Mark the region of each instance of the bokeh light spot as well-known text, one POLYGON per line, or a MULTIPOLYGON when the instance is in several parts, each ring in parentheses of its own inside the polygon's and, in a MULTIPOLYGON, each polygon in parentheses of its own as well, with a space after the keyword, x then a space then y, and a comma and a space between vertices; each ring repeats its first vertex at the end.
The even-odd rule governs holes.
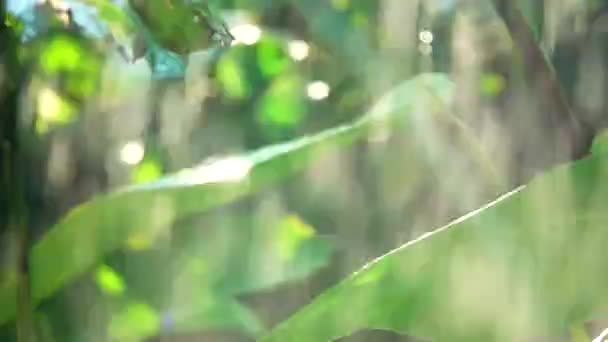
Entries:
POLYGON ((329 96, 331 88, 330 87, 326 82, 320 81, 315 81, 310 83, 309 83, 307 87, 307 93, 308 97, 316 101, 322 100, 327 98, 329 96))
POLYGON ((258 42, 262 34, 262 30, 258 26, 251 24, 243 24, 234 27, 230 30, 231 34, 235 37, 234 44, 242 43, 246 45, 252 45, 258 42))
POLYGON ((290 41, 288 44, 288 52, 291 58, 296 61, 302 61, 306 59, 309 55, 309 51, 310 49, 309 44, 304 41, 300 40, 293 40, 295 41, 290 41))
POLYGON ((431 44, 433 41, 434 37, 432 32, 428 30, 424 30, 419 32, 419 39, 422 43, 427 44, 431 44))
POLYGON ((129 165, 135 165, 139 163, 143 159, 145 152, 144 146, 141 142, 137 141, 130 141, 125 144, 120 150, 119 156, 121 161, 129 165))
POLYGON ((52 89, 47 87, 40 90, 37 97, 36 102, 38 118, 36 122, 36 131, 41 134, 45 133, 49 130, 51 126, 61 124, 66 124, 72 121, 74 117, 74 107, 52 89))

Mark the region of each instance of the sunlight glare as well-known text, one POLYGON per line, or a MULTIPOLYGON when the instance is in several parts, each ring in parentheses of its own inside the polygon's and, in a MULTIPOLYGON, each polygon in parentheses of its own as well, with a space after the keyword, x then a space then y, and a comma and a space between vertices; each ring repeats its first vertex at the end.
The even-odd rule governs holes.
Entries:
POLYGON ((242 157, 228 157, 208 162, 205 162, 200 166, 182 171, 180 178, 186 182, 193 184, 220 183, 223 182, 237 182, 247 177, 253 165, 251 161, 242 157))
POLYGON ((295 41, 290 41, 288 45, 288 52, 291 58, 296 61, 302 61, 308 57, 309 55, 309 51, 310 49, 309 44, 304 41, 300 40, 293 40, 295 41))
POLYGON ((121 148, 120 153, 120 160, 126 164, 131 165, 135 165, 142 161, 145 153, 144 147, 142 143, 138 141, 132 141, 127 143, 121 148))
POLYGON ((62 108, 62 100, 56 92, 49 88, 43 88, 39 93, 38 97, 37 106, 37 110, 40 118, 46 121, 52 121, 57 118, 61 114, 62 108))
POLYGON ((307 87, 307 93, 308 97, 312 99, 312 100, 319 101, 324 99, 328 97, 330 93, 330 87, 326 82, 320 81, 316 81, 309 83, 307 87))
POLYGON ((251 24, 244 24, 233 27, 230 31, 231 33, 235 38, 235 39, 232 45, 242 43, 246 45, 252 45, 258 42, 261 37, 262 31, 258 26, 251 24))
POLYGON ((419 32, 419 39, 422 43, 427 44, 431 44, 433 41, 434 37, 432 32, 428 30, 423 30, 419 32))

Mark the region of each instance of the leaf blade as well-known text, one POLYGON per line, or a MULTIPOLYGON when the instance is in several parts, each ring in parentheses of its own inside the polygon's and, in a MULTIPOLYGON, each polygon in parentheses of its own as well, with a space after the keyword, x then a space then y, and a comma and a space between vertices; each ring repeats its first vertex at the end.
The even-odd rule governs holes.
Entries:
POLYGON ((608 174, 606 160, 600 155, 559 167, 533 180, 531 184, 507 194, 488 205, 434 232, 407 244, 379 258, 320 296, 310 304, 274 329, 260 341, 267 342, 288 340, 300 336, 307 336, 306 341, 326 341, 346 336, 367 328, 383 329, 439 340, 462 341, 510 341, 525 337, 550 335, 607 310, 607 297, 604 292, 608 277, 601 271, 608 263, 599 256, 604 248, 601 243, 608 234, 605 228, 608 216, 601 208, 608 198, 608 185, 600 183, 608 174))
MULTIPOLYGON (((30 266, 33 302, 38 303, 51 295, 64 285, 92 267, 104 256, 124 246, 132 234, 165 230, 173 220, 223 205, 271 185, 300 170, 324 151, 327 147, 348 145, 364 137, 377 125, 390 125, 393 120, 404 120, 412 111, 413 105, 421 101, 437 101, 438 106, 450 91, 451 83, 444 74, 425 74, 404 83, 397 92, 388 95, 376 106, 360 119, 351 124, 344 125, 285 143, 270 146, 247 154, 224 158, 173 174, 152 182, 133 186, 100 196, 75 208, 50 230, 32 249, 30 255, 30 266)), ((14 306, 8 305, 0 309, 0 324, 14 317, 14 306)), ((1 302, 10 303, 15 284, 8 284, 0 293, 1 302)))

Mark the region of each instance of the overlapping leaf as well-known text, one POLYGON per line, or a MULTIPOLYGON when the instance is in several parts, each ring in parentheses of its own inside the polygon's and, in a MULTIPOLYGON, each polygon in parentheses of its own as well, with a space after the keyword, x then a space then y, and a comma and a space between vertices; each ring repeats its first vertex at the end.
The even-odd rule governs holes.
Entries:
MULTIPOLYGON (((51 295, 81 274, 89 270, 108 254, 143 236, 152 237, 162 233, 177 219, 217 207, 274 184, 289 175, 300 170, 327 147, 349 144, 362 137, 378 125, 388 125, 396 119, 407 121, 412 111, 430 107, 440 107, 449 100, 452 84, 443 74, 425 74, 405 83, 388 95, 366 115, 352 124, 342 126, 286 143, 270 146, 248 154, 220 158, 149 183, 141 184, 100 196, 75 208, 51 229, 33 248, 30 255, 30 269, 33 300, 37 303, 51 295)), ((0 292, 0 322, 5 322, 13 317, 15 312, 15 283, 7 282, 0 292)))
POLYGON ((597 142, 595 155, 584 160, 561 166, 538 177, 528 186, 509 193, 483 208, 459 219, 445 227, 382 256, 320 296, 312 303, 278 326, 263 341, 328 341, 369 328, 383 329, 430 338, 437 341, 512 341, 533 336, 549 336, 607 310, 608 298, 606 294, 608 261, 602 257, 608 235, 608 214, 605 209, 608 198, 608 158, 601 150, 602 143, 597 142))

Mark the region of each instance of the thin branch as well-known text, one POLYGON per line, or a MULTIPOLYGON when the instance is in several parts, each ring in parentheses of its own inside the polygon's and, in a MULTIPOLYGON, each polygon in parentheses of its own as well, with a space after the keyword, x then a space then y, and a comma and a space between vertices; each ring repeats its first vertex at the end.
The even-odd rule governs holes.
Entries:
POLYGON ((540 47, 530 26, 518 6, 516 1, 510 0, 494 0, 495 7, 499 15, 504 22, 511 36, 515 52, 520 58, 525 69, 523 74, 528 75, 528 81, 535 85, 539 98, 545 99, 550 106, 550 118, 561 131, 562 137, 568 138, 570 145, 570 156, 574 161, 588 154, 594 134, 592 127, 587 127, 575 114, 572 109, 571 104, 567 101, 552 64, 540 47))

